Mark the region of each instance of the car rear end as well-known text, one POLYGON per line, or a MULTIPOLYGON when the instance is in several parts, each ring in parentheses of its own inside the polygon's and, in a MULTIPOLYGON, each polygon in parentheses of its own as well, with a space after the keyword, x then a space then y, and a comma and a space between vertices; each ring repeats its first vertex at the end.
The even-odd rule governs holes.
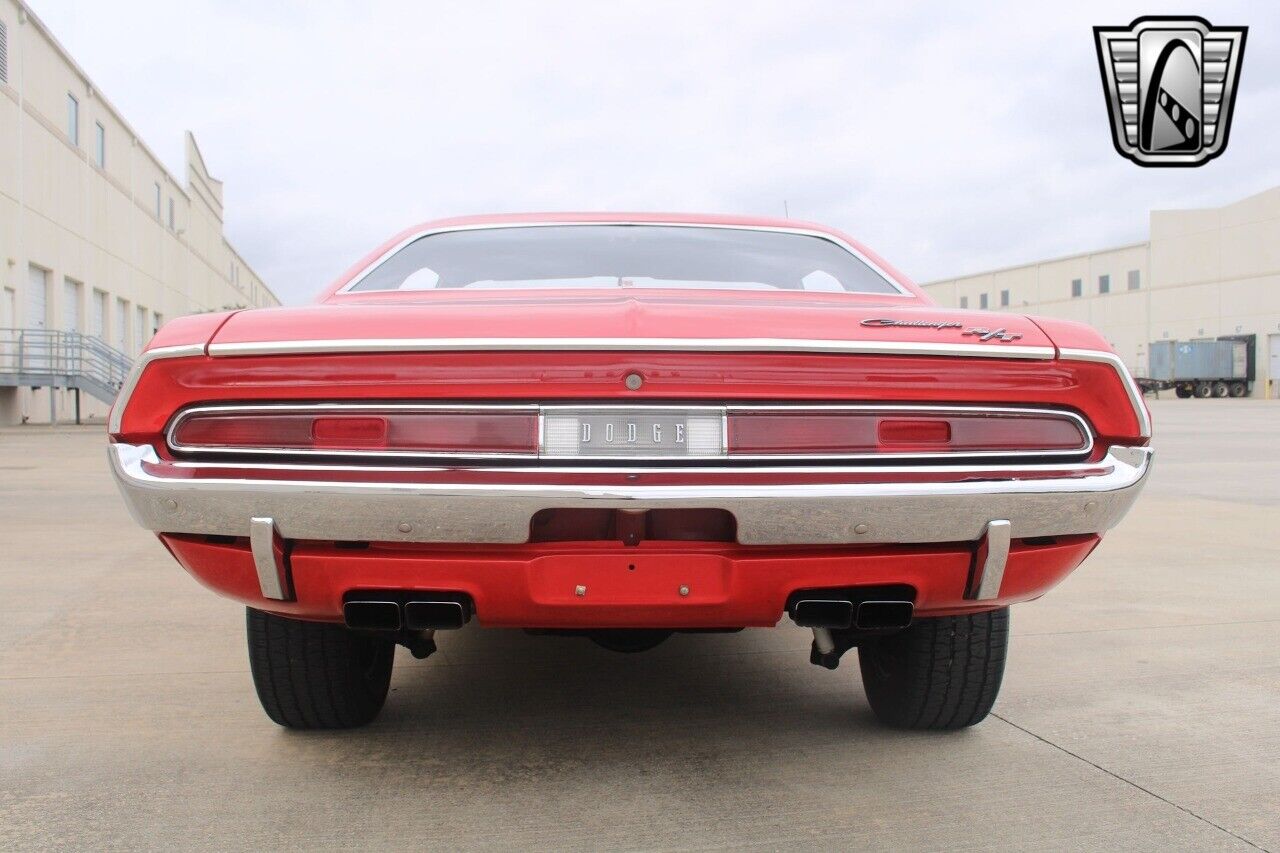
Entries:
MULTIPOLYGON (((1041 596, 1080 564, 1129 509, 1150 470, 1150 421, 1130 377, 1094 333, 1075 325, 1008 316, 983 326, 927 306, 828 305, 824 302, 611 295, 598 299, 342 305, 197 318, 170 323, 148 350, 112 414, 110 459, 118 483, 136 519, 201 583, 250 607, 250 632, 265 657, 272 630, 283 640, 309 624, 381 641, 364 649, 368 666, 381 667, 391 640, 424 655, 434 648, 434 632, 467 624, 584 633, 611 647, 632 650, 674 632, 774 626, 784 614, 815 633, 811 661, 833 668, 856 645, 874 708, 894 724, 949 728, 981 720, 995 691, 934 715, 897 704, 904 690, 887 664, 966 625, 998 648, 972 677, 990 681, 1010 604, 1041 596)), ((321 725, 277 705, 271 716, 289 725, 321 725)))
POLYGON ((202 581, 253 606, 307 618, 339 619, 346 598, 364 588, 464 592, 484 624, 527 627, 735 627, 773 624, 795 589, 890 583, 909 584, 920 615, 950 613, 1035 598, 1072 569, 1128 508, 1148 466, 1143 429, 1113 366, 1104 361, 968 359, 962 357, 698 352, 683 352, 355 353, 313 355, 191 355, 153 360, 131 396, 148 404, 123 410, 112 448, 113 465, 134 513, 202 581), (973 562, 995 522, 1008 522, 1007 560, 999 584, 973 562), (490 373, 481 399, 458 397, 457 380, 490 373))

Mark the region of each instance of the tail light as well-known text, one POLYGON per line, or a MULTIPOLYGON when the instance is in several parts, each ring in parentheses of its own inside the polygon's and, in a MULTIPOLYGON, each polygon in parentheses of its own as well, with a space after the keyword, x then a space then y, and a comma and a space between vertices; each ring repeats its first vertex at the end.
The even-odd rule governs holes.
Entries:
POLYGON ((335 453, 399 452, 416 454, 505 455, 536 455, 538 414, 535 409, 516 410, 416 411, 383 410, 344 412, 326 409, 318 413, 273 411, 265 408, 228 413, 195 410, 179 418, 170 431, 169 444, 176 450, 236 452, 269 451, 335 453))
POLYGON ((455 456, 504 456, 585 461, 714 460, 928 458, 974 456, 1059 456, 1088 453, 1093 442, 1083 418, 1063 411, 1001 407, 837 405, 829 406, 475 406, 311 404, 307 405, 199 407, 180 414, 168 431, 169 447, 181 453, 248 453, 455 456))
POLYGON ((727 420, 729 456, 789 456, 800 455, 861 456, 918 454, 1081 453, 1088 450, 1092 439, 1080 418, 1062 413, 1023 412, 1016 410, 893 411, 824 409, 782 411, 746 410, 731 412, 727 420))

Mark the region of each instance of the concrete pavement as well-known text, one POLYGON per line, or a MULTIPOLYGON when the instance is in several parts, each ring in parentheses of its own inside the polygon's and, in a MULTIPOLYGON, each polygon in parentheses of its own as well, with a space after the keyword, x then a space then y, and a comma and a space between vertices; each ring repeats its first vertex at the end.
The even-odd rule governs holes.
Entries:
POLYGON ((1118 849, 1280 849, 1280 405, 1250 400, 1162 400, 1153 402, 1159 456, 1146 495, 1082 570, 1042 600, 1014 608, 1011 660, 994 717, 959 734, 911 734, 881 729, 866 707, 852 654, 835 673, 807 664, 808 634, 789 625, 731 635, 680 635, 646 655, 615 655, 581 640, 472 628, 440 638, 441 653, 420 663, 400 649, 388 707, 372 727, 345 733, 293 733, 272 725, 258 708, 246 665, 242 609, 200 588, 127 516, 106 470, 102 427, 0 429, 0 848, 586 848, 1118 849))

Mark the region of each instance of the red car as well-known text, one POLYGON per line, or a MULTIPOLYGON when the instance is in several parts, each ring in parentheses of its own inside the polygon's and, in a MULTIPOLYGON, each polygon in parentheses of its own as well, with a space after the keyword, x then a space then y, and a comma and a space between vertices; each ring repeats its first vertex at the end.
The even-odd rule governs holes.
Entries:
POLYGON ((979 722, 993 706, 1004 667, 1011 604, 1039 597, 1076 568, 1131 507, 1150 469, 1150 418, 1131 377, 1100 335, 1080 324, 1008 314, 943 310, 878 256, 835 230, 791 221, 734 217, 574 214, 442 220, 403 232, 360 262, 311 306, 200 315, 176 319, 159 331, 123 389, 110 420, 110 464, 131 512, 198 581, 246 605, 250 660, 259 698, 272 720, 294 728, 346 728, 371 721, 385 701, 396 643, 426 657, 438 631, 477 624, 583 635, 612 650, 642 651, 678 631, 703 632, 774 626, 783 614, 814 633, 810 661, 832 669, 855 646, 870 707, 883 722, 906 728, 956 729, 979 722))

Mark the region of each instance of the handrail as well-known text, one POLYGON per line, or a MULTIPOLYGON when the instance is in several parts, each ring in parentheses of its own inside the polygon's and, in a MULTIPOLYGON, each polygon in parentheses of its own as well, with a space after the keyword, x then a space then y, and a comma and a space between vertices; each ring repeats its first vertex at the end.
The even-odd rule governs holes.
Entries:
POLYGON ((0 374, 20 375, 34 380, 44 378, 48 384, 78 387, 84 379, 100 386, 99 390, 112 396, 119 390, 129 373, 134 360, 97 337, 77 332, 34 328, 0 328, 0 374))

